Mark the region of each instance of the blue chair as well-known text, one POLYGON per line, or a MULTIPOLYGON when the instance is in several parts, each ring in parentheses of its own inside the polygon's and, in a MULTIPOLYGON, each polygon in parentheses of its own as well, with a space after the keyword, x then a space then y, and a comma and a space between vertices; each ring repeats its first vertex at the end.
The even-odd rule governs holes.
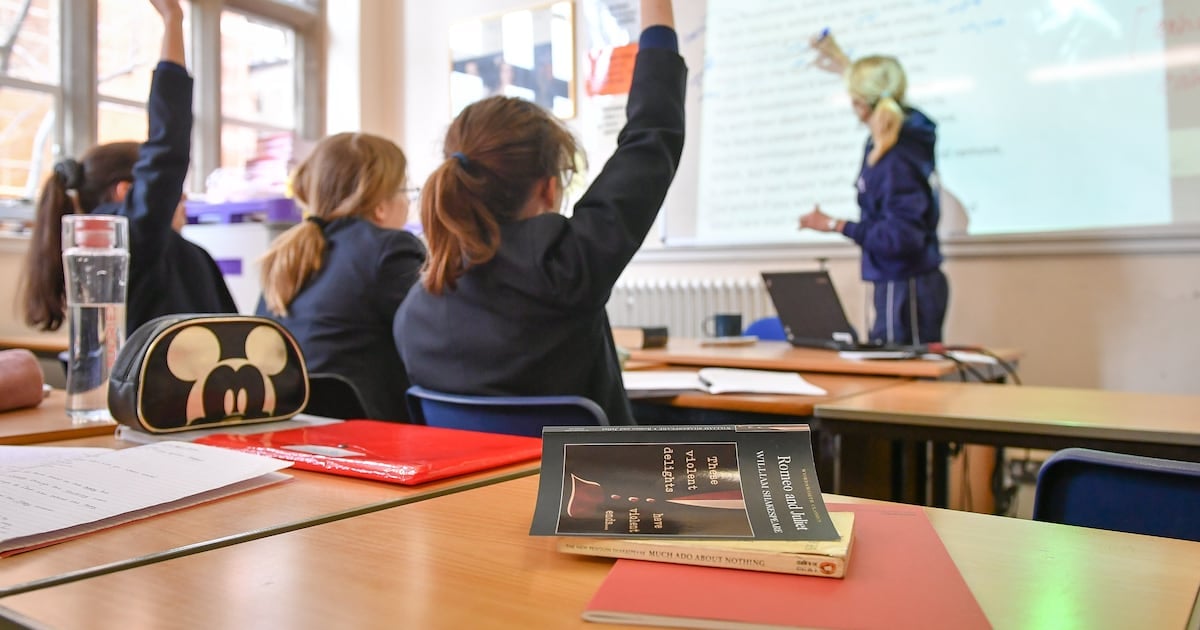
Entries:
POLYGON ((1200 541, 1200 463, 1178 461, 1106 452, 1080 448, 1070 448, 1054 453, 1042 466, 1038 476, 1033 518, 1037 520, 1141 534, 1200 541))
POLYGON ((355 385, 343 376, 330 373, 309 373, 310 394, 304 413, 317 416, 341 419, 363 419, 371 418, 355 385))
POLYGON ((754 321, 746 328, 743 334, 748 336, 753 335, 757 337, 761 340, 770 340, 787 341, 787 335, 779 317, 775 316, 773 317, 764 317, 754 321))
POLYGON ((443 393, 413 385, 406 393, 412 422, 429 426, 539 437, 544 426, 593 426, 610 424, 604 412, 594 401, 578 396, 474 396, 443 393))

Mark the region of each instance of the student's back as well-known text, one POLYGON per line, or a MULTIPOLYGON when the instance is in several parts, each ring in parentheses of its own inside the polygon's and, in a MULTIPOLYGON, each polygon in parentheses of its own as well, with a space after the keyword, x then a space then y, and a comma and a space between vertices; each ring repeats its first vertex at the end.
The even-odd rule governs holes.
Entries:
POLYGON ((372 419, 402 421, 408 418, 404 395, 407 385, 404 366, 392 340, 391 327, 398 306, 417 279, 425 256, 424 246, 413 234, 402 230, 408 215, 405 156, 394 143, 376 135, 345 133, 322 139, 308 159, 298 167, 292 181, 297 201, 306 214, 306 220, 279 237, 263 259, 263 295, 257 314, 274 318, 286 326, 301 346, 309 371, 333 373, 347 378, 357 389, 372 419))
POLYGON ((643 0, 643 18, 656 25, 643 34, 628 105, 628 121, 612 157, 567 218, 557 214, 562 198, 563 175, 573 168, 576 145, 562 125, 532 103, 497 96, 467 107, 452 124, 445 142, 446 160, 430 178, 422 204, 422 218, 430 245, 430 264, 423 282, 414 288, 396 316, 395 337, 413 383, 436 390, 473 395, 581 395, 599 403, 613 424, 633 424, 604 308, 613 285, 648 233, 674 175, 684 140, 683 102, 686 73, 670 23, 670 3, 665 0, 643 0))
POLYGON ((41 189, 33 237, 27 257, 23 288, 26 323, 55 331, 63 322, 65 299, 61 251, 61 216, 74 212, 120 214, 129 218, 130 258, 126 332, 131 333, 148 320, 166 314, 236 312, 236 306, 218 267, 206 251, 183 238, 178 231, 184 223, 182 192, 190 161, 193 81, 184 66, 182 12, 177 0, 150 0, 165 21, 161 59, 153 75, 148 102, 149 136, 145 143, 120 142, 100 145, 88 150, 78 161, 68 158, 59 162, 41 189))

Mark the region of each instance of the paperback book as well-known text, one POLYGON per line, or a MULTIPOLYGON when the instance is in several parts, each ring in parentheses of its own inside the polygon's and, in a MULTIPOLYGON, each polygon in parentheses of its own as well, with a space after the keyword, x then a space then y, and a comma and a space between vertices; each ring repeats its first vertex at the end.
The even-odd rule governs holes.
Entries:
POLYGON ((613 326, 612 333, 615 345, 632 350, 666 347, 668 340, 668 330, 666 326, 613 326))
POLYGON ((853 540, 854 512, 830 512, 831 519, 840 536, 837 540, 828 541, 756 540, 685 540, 670 538, 646 539, 565 537, 558 540, 558 551, 575 554, 726 568, 838 578, 845 576, 853 540))
POLYGON ((718 425, 710 426, 549 427, 543 430, 542 472, 531 535, 543 535, 642 538, 676 537, 680 538, 766 540, 836 540, 840 537, 824 505, 812 457, 810 433, 806 425, 718 425))

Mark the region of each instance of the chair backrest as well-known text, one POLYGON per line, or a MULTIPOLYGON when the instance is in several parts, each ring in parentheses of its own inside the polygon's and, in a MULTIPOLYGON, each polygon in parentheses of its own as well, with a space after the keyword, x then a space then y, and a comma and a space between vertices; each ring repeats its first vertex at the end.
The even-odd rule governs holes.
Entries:
POLYGON ((1200 463, 1184 462, 1077 448, 1069 448, 1056 453, 1046 460, 1038 475, 1033 518, 1037 520, 1128 532, 1200 541, 1200 463))
POLYGON ((787 340, 787 336, 780 318, 776 316, 759 318, 752 323, 744 330, 744 335, 752 335, 756 336, 761 340, 773 340, 778 341, 787 340))
POLYGON ((589 399, 576 396, 476 396, 449 394, 414 386, 406 392, 412 422, 430 426, 540 437, 544 426, 580 426, 609 425, 607 418, 600 406, 589 399))
POLYGON ((304 410, 305 414, 341 419, 365 419, 370 418, 361 397, 353 383, 341 375, 329 373, 309 373, 310 392, 308 403, 304 410))

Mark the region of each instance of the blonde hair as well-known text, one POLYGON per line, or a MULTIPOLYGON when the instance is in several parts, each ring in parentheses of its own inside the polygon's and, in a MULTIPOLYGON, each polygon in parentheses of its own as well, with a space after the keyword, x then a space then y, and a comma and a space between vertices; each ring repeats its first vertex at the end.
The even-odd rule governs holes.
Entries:
POLYGON ((264 299, 270 312, 278 316, 287 316, 287 308, 305 284, 322 266, 326 245, 323 229, 326 223, 342 218, 355 217, 369 220, 377 207, 395 196, 406 182, 407 166, 405 155, 395 143, 383 137, 362 133, 342 133, 324 138, 297 168, 292 177, 293 194, 306 219, 279 236, 261 259, 261 277, 264 299))
POLYGON ((846 75, 847 89, 851 95, 871 104, 872 112, 868 123, 872 131, 873 149, 867 160, 872 165, 896 144, 904 116, 905 95, 907 84, 905 72, 897 59, 893 57, 876 55, 863 57, 854 61, 846 75), (888 133, 879 133, 883 129, 888 129, 888 133))

